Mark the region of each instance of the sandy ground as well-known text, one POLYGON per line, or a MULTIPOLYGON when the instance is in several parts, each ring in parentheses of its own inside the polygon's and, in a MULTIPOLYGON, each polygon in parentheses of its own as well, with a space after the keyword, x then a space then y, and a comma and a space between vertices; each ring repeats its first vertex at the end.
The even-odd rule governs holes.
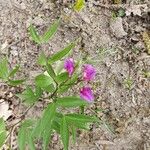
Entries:
MULTIPOLYGON (((64 47, 68 43, 78 38, 80 39, 74 51, 74 56, 76 59, 80 59, 78 55, 80 53, 87 58, 90 62, 94 64, 97 70, 97 76, 94 82, 95 94, 98 97, 95 104, 90 107, 94 110, 101 108, 106 111, 97 114, 105 123, 98 125, 93 125, 90 132, 80 132, 78 136, 77 142, 74 146, 72 143, 69 150, 150 150, 150 77, 145 77, 143 71, 150 71, 150 58, 145 47, 142 37, 142 33, 150 29, 150 1, 133 1, 127 0, 125 4, 118 5, 114 5, 109 1, 97 1, 91 0, 86 3, 86 8, 79 13, 74 12, 71 8, 71 2, 67 1, 35 0, 0 0, 0 43, 1 47, 0 56, 5 56, 9 57, 10 67, 14 67, 18 62, 21 66, 20 77, 29 77, 28 84, 31 84, 33 77, 43 70, 35 63, 39 53, 42 49, 48 56, 64 47), (63 19, 56 35, 48 44, 40 46, 35 45, 29 38, 27 30, 31 22, 36 26, 40 33, 43 33, 48 26, 59 17, 63 19), (122 17, 115 17, 113 12, 118 12, 120 8, 124 8, 126 15, 122 17), (130 90, 128 87, 127 79, 131 80, 130 90), (111 126, 113 132, 108 129, 107 123, 111 126)), ((20 90, 18 89, 10 88, 0 83, 0 99, 4 99, 9 104, 12 114, 7 121, 8 123, 15 119, 25 108, 20 104, 18 99, 13 95, 20 90)), ((50 147, 51 150, 62 150, 62 145, 57 138, 57 135, 54 135, 54 139, 50 147)), ((28 113, 28 116, 34 115, 38 116, 43 106, 41 103, 28 113)), ((13 150, 18 149, 15 138, 15 131, 14 133, 14 139, 11 140, 11 146, 13 150)), ((86 113, 90 112, 87 107, 86 113)))

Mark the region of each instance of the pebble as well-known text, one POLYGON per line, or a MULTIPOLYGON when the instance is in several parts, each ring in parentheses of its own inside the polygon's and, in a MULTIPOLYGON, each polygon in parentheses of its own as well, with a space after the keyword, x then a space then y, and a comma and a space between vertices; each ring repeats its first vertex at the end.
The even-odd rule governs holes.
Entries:
POLYGON ((119 17, 114 20, 111 20, 110 24, 110 28, 113 34, 118 38, 122 38, 128 34, 124 31, 123 25, 123 21, 121 17, 119 17))

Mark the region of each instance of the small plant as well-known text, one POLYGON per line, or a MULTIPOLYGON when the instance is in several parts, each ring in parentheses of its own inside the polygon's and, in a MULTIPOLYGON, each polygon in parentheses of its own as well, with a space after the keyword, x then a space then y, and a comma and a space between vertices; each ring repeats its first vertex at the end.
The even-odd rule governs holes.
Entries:
POLYGON ((111 12, 111 16, 112 20, 115 20, 119 17, 123 17, 127 14, 125 14, 125 10, 122 8, 118 9, 120 10, 114 10, 111 12))
POLYGON ((146 70, 145 70, 142 72, 145 78, 150 78, 150 71, 146 70))
POLYGON ((132 50, 133 53, 138 54, 140 53, 140 49, 139 49, 134 46, 133 46, 131 50, 132 50))
MULTIPOLYGON (((94 101, 94 95, 92 89, 89 84, 94 78, 96 74, 95 68, 89 64, 85 64, 81 61, 76 61, 71 57, 68 56, 71 51, 75 46, 75 42, 73 42, 52 56, 48 57, 42 51, 38 59, 38 64, 43 67, 44 72, 35 77, 34 85, 25 87, 27 88, 21 93, 18 93, 17 96, 27 105, 29 105, 29 109, 33 107, 37 104, 39 100, 43 101, 46 99, 50 100, 47 106, 44 110, 40 118, 32 118, 24 120, 25 116, 21 116, 21 125, 19 120, 20 127, 18 134, 18 145, 20 150, 25 150, 27 147, 31 150, 35 150, 36 148, 35 144, 42 140, 43 150, 47 150, 53 132, 60 134, 61 139, 64 146, 64 150, 68 150, 69 142, 69 137, 72 135, 73 140, 75 141, 76 133, 77 129, 88 129, 89 123, 95 122, 99 122, 99 119, 94 116, 89 116, 84 114, 84 107, 87 106, 94 101), (78 92, 80 96, 73 96, 75 95, 67 96, 61 96, 65 93, 75 85, 79 85, 80 89, 78 92), (69 109, 74 107, 78 107, 82 111, 78 113, 69 113, 69 109), (44 97, 44 93, 47 93, 48 97, 44 97), (58 62, 61 62, 61 65, 58 65, 58 62)), ((32 40, 38 44, 46 43, 56 32, 59 25, 59 21, 56 21, 47 31, 43 36, 39 35, 32 24, 29 28, 29 32, 31 36, 32 40)), ((8 71, 8 63, 6 59, 3 59, 0 63, 0 78, 4 81, 11 85, 16 86, 24 82, 26 80, 12 80, 8 77, 13 77, 19 68, 15 67, 12 71, 8 71)), ((6 132, 4 123, 1 118, 0 123, 0 145, 1 147, 6 138, 6 132)))
POLYGON ((125 82, 123 82, 125 87, 129 90, 131 90, 133 84, 133 80, 129 77, 128 78, 123 81, 125 82))
POLYGON ((85 0, 76 0, 74 7, 74 10, 78 11, 82 10, 85 6, 85 0))

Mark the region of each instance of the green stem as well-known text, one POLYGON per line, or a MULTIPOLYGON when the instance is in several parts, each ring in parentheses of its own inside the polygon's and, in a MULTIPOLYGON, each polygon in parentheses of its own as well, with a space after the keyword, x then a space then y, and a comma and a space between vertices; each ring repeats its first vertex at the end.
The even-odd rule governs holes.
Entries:
POLYGON ((83 114, 84 114, 84 106, 80 106, 80 113, 83 114))

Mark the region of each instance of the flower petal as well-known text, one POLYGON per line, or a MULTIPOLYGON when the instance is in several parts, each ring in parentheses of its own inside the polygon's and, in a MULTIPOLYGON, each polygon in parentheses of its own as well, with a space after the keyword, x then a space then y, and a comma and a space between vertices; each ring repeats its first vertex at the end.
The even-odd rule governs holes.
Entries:
POLYGON ((74 60, 71 58, 69 58, 65 60, 64 67, 69 74, 70 77, 72 74, 73 74, 75 66, 74 64, 74 60))
POLYGON ((86 64, 85 66, 84 64, 83 73, 83 78, 85 81, 89 81, 93 79, 94 78, 96 74, 96 70, 95 69, 92 65, 88 64, 86 64))
POLYGON ((92 102, 94 100, 94 96, 92 91, 90 87, 83 87, 80 91, 80 97, 85 100, 89 102, 92 102))

